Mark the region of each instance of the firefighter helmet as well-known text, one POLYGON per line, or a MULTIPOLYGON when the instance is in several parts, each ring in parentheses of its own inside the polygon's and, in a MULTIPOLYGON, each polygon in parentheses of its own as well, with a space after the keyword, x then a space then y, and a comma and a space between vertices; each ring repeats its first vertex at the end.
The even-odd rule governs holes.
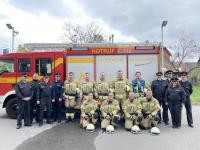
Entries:
POLYGON ((151 134, 154 135, 159 135, 160 133, 160 132, 159 128, 156 127, 152 127, 150 131, 151 134))
POLYGON ((86 128, 86 131, 89 132, 94 132, 95 130, 95 126, 92 124, 88 124, 86 128))
POLYGON ((140 133, 141 132, 140 128, 136 125, 134 125, 133 127, 132 125, 131 132, 131 133, 136 134, 140 133))
POLYGON ((110 133, 108 134, 113 133, 114 133, 114 127, 112 125, 108 125, 106 128, 106 133, 110 133))

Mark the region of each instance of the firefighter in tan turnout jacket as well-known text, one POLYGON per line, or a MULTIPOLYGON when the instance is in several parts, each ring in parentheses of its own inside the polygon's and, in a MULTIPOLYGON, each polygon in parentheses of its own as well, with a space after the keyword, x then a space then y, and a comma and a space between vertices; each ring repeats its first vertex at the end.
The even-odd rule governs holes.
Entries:
POLYGON ((132 92, 129 93, 129 98, 125 101, 123 106, 123 110, 125 117, 125 129, 127 130, 131 130, 132 126, 136 125, 138 126, 140 122, 141 122, 143 118, 142 114, 141 110, 142 112, 142 107, 140 102, 136 97, 136 95, 132 92))
POLYGON ((111 124, 111 125, 116 126, 117 126, 118 122, 120 118, 120 115, 119 117, 118 113, 120 109, 118 101, 113 98, 113 93, 111 92, 109 92, 108 99, 105 100, 102 104, 100 109, 101 111, 102 116, 101 127, 104 131, 105 130, 107 126, 111 124))
POLYGON ((65 105, 66 109, 65 111, 66 119, 66 123, 71 119, 73 121, 75 116, 75 112, 74 108, 76 105, 77 104, 76 99, 78 97, 79 93, 79 88, 78 83, 74 81, 74 74, 75 73, 71 72, 70 71, 68 79, 64 82, 64 91, 63 95, 65 100, 65 105))
POLYGON ((118 100, 119 103, 122 108, 123 102, 127 99, 128 95, 128 92, 131 91, 132 91, 132 87, 131 83, 128 79, 124 79, 123 77, 123 73, 120 69, 117 73, 117 80, 113 82, 112 87, 114 88, 114 92, 115 96, 114 96, 116 100, 118 100))
POLYGON ((98 106, 101 106, 102 102, 108 98, 108 94, 110 90, 110 86, 109 82, 106 81, 105 77, 105 73, 103 72, 101 72, 100 77, 100 81, 96 83, 95 90, 95 96, 97 100, 98 104, 98 106))
POLYGON ((98 117, 98 113, 96 111, 98 107, 97 108, 97 104, 96 102, 93 98, 93 94, 91 92, 90 94, 89 92, 88 97, 83 103, 81 106, 81 124, 83 128, 86 128, 90 123, 94 125, 96 124, 98 117))
POLYGON ((95 82, 91 81, 89 75, 89 73, 85 73, 85 79, 81 84, 81 89, 80 93, 81 91, 80 95, 83 102, 85 99, 87 99, 88 94, 90 93, 94 94, 95 92, 95 82))
POLYGON ((152 96, 152 92, 151 89, 148 89, 146 92, 146 97, 141 98, 139 99, 141 103, 142 107, 143 121, 142 119, 141 126, 145 129, 147 129, 151 127, 156 127, 159 120, 158 113, 160 109, 159 103, 158 100, 157 100, 152 96))

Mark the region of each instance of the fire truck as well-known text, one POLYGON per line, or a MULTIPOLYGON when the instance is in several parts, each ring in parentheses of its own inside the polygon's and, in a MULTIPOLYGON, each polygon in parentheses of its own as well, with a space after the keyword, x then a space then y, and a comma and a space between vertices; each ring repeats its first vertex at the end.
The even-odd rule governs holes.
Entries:
POLYGON ((116 77, 116 73, 118 70, 122 70, 125 77, 133 81, 135 72, 140 71, 142 74, 142 78, 146 80, 147 82, 151 82, 155 77, 155 73, 159 70, 160 66, 160 44, 158 43, 145 44, 137 43, 128 43, 112 44, 72 44, 67 47, 63 49, 53 50, 39 50, 20 53, 12 53, 4 54, 0 55, 0 103, 2 103, 2 107, 6 109, 7 115, 11 118, 16 118, 17 110, 17 100, 14 87, 16 83, 20 81, 23 73, 29 73, 28 81, 32 81, 32 76, 36 71, 39 75, 39 78, 41 81, 44 74, 50 74, 50 81, 54 81, 54 74, 57 72, 61 73, 61 80, 64 81, 67 77, 68 72, 74 72, 76 80, 80 81, 84 79, 85 71, 89 73, 92 80, 97 81, 99 80, 99 75, 101 72, 105 72, 107 80, 114 80, 116 77))

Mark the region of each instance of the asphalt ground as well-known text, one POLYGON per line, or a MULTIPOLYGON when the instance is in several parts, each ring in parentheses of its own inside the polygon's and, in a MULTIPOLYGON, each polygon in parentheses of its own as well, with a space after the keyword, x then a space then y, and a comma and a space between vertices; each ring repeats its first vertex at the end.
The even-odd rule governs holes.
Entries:
POLYGON ((183 109, 182 124, 182 129, 172 129, 171 124, 168 126, 161 124, 158 126, 161 130, 161 134, 157 136, 152 136, 147 129, 142 131, 141 134, 135 135, 129 132, 125 131, 123 127, 116 129, 115 133, 111 134, 102 133, 98 128, 95 133, 87 133, 79 127, 78 123, 71 123, 67 124, 63 123, 45 131, 35 136, 30 138, 17 147, 16 150, 67 150, 113 150, 196 150, 200 149, 200 106, 193 106, 193 110, 194 128, 188 127, 185 113, 185 109, 183 109))

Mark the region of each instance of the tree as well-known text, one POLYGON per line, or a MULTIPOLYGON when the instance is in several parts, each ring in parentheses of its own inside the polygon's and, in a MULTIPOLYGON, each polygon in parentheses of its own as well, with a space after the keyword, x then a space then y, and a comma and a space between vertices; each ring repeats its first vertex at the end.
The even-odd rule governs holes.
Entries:
POLYGON ((69 21, 70 22, 65 22, 63 30, 64 30, 64 40, 68 42, 77 43, 100 43, 105 41, 105 37, 103 35, 102 27, 101 27, 97 24, 98 23, 93 21, 85 24, 75 23, 73 23, 69 21))
POLYGON ((182 68, 186 59, 194 57, 195 54, 199 53, 200 49, 200 47, 198 43, 191 38, 187 36, 183 33, 182 33, 176 44, 172 47, 169 48, 173 50, 173 53, 171 58, 168 62, 172 68, 172 69, 178 71, 176 72, 180 72, 180 68, 182 68))

